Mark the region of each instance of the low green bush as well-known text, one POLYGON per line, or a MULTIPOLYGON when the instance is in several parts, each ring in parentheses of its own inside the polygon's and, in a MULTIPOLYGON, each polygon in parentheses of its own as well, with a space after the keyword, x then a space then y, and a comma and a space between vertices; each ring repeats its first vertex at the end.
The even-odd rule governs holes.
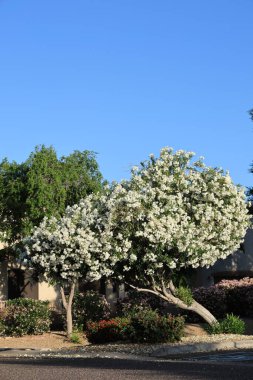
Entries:
POLYGON ((166 315, 168 316, 162 316, 157 313, 157 311, 147 309, 139 312, 131 316, 130 325, 127 331, 129 339, 133 342, 145 343, 146 342, 151 343, 174 342, 179 341, 183 335, 184 323, 184 318, 180 316, 166 315))
POLYGON ((70 337, 70 342, 72 343, 79 344, 81 341, 80 337, 78 333, 79 332, 73 332, 70 337))
POLYGON ((91 321, 95 322, 101 320, 110 318, 110 309, 108 304, 104 296, 95 291, 88 291, 84 293, 77 293, 74 299, 72 310, 73 312, 73 321, 74 325, 78 330, 82 330, 86 328, 87 321, 91 321))
POLYGON ((29 334, 33 334, 37 335, 49 331, 51 322, 50 317, 50 312, 47 301, 40 301, 31 299, 23 298, 20 298, 7 301, 6 306, 1 313, 0 320, 1 318, 0 325, 2 325, 2 334, 10 336, 20 336, 29 334))
POLYGON ((225 319, 211 325, 207 326, 207 331, 211 334, 243 334, 245 331, 245 322, 238 317, 232 314, 227 314, 225 319))

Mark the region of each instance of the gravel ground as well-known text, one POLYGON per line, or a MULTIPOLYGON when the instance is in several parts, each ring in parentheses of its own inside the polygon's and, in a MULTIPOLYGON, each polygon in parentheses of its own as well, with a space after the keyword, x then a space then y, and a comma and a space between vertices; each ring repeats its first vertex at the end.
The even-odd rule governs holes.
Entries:
POLYGON ((117 352, 129 354, 142 355, 142 356, 149 355, 154 351, 161 348, 171 346, 171 347, 178 346, 186 344, 194 343, 207 342, 215 342, 228 341, 251 340, 253 339, 253 335, 250 336, 230 334, 218 334, 220 335, 206 336, 198 336, 184 337, 180 342, 174 343, 152 344, 146 344, 118 343, 102 345, 88 345, 81 348, 80 347, 76 350, 83 353, 91 353, 110 352, 117 352))

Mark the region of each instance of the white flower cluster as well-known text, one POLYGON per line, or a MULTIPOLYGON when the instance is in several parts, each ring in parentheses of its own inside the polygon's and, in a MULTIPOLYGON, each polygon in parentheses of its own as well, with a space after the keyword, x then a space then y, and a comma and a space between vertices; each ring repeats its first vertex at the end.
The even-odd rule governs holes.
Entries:
POLYGON ((249 217, 243 189, 232 184, 231 178, 220 170, 213 169, 205 166, 202 159, 192 163, 194 153, 190 152, 180 151, 173 153, 173 149, 163 148, 158 159, 152 155, 149 160, 139 168, 134 167, 131 180, 127 183, 123 183, 116 188, 112 196, 114 205, 111 218, 113 222, 112 231, 116 230, 131 244, 126 256, 121 256, 122 260, 126 261, 126 269, 135 266, 149 275, 155 274, 161 268, 174 269, 184 267, 190 267, 194 268, 213 265, 220 258, 224 259, 238 248, 244 237, 249 223, 249 217))
POLYGON ((104 222, 106 215, 102 213, 100 214, 96 207, 97 203, 96 197, 89 196, 79 204, 67 209, 65 215, 62 219, 58 220, 54 218, 49 219, 45 218, 41 224, 33 231, 33 235, 25 240, 26 255, 32 267, 36 268, 39 272, 43 273, 51 280, 62 283, 67 282, 71 283, 81 277, 88 281, 99 280, 103 275, 107 276, 112 275, 113 257, 111 261, 105 250, 102 255, 103 243, 107 246, 110 240, 105 229, 104 222), (100 239, 96 238, 100 235, 100 239))
POLYGON ((213 265, 219 258, 225 258, 239 247, 249 224, 249 219, 243 189, 232 184, 230 177, 221 171, 205 166, 202 160, 191 162, 194 154, 183 151, 173 153, 172 149, 164 148, 156 160, 152 154, 149 161, 133 169, 131 179, 115 185, 111 190, 107 189, 105 194, 89 196, 79 204, 67 209, 65 215, 61 220, 45 219, 26 242, 26 249, 32 265, 47 273, 49 278, 70 282, 81 277, 89 281, 97 280, 103 276, 110 276, 116 273, 122 275, 129 271, 142 271, 144 275, 154 275, 161 269, 172 269, 190 266, 194 268, 213 265))

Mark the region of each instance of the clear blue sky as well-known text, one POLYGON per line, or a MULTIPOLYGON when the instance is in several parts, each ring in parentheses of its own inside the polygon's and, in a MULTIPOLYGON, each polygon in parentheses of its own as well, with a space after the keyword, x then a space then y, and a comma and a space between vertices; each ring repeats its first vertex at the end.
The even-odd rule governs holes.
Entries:
POLYGON ((98 159, 104 178, 119 180, 129 176, 129 169, 152 153, 158 154, 161 147, 166 146, 194 151, 205 157, 207 164, 222 167, 229 170, 235 182, 248 186, 253 185, 253 175, 248 173, 250 163, 253 159, 253 125, 247 112, 253 105, 253 0, 100 0, 0 0, 0 126, 1 130, 0 149, 0 160, 4 157, 20 162, 26 159, 37 144, 53 145, 59 155, 70 154, 74 149, 83 150, 87 149, 99 152, 98 159))

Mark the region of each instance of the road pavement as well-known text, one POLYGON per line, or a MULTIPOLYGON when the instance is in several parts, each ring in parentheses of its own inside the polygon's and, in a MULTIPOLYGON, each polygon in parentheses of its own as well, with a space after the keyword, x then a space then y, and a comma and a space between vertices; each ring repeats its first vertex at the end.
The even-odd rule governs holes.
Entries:
POLYGON ((35 359, 31 358, 0 358, 0 380, 17 380, 21 379, 32 380, 134 380, 157 380, 161 380, 165 379, 174 380, 211 380, 215 379, 228 380, 249 380, 253 379, 253 362, 216 362, 198 361, 190 362, 179 360, 160 360, 154 359, 153 361, 137 360, 116 359, 108 358, 83 358, 79 359, 67 358, 39 358, 35 359))

